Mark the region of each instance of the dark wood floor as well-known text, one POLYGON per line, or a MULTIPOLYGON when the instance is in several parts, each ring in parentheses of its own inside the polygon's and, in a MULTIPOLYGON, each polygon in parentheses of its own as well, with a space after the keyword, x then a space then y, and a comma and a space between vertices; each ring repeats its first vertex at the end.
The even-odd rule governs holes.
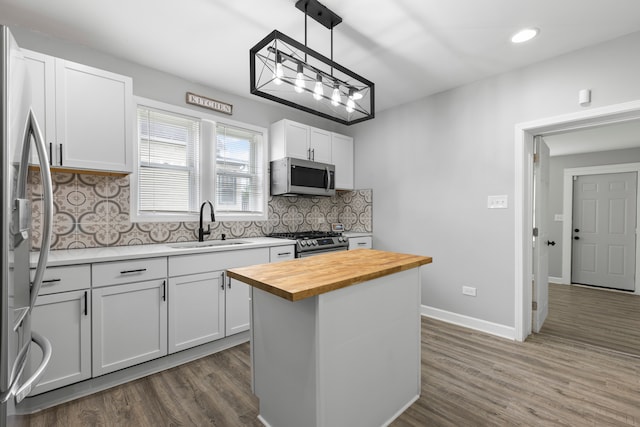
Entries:
POLYGON ((631 294, 581 286, 553 284, 549 283, 549 313, 540 333, 549 334, 635 355, 640 356, 640 296, 631 294))
MULTIPOLYGON (((515 425, 538 426, 556 425, 575 426, 640 426, 640 359, 544 334, 534 335, 524 343, 514 342, 460 327, 425 318, 422 322, 422 393, 420 399, 399 417, 392 426, 462 426, 515 425)), ((249 347, 244 344, 212 356, 35 414, 29 419, 32 426, 238 426, 257 426, 257 401, 250 393, 249 347)))

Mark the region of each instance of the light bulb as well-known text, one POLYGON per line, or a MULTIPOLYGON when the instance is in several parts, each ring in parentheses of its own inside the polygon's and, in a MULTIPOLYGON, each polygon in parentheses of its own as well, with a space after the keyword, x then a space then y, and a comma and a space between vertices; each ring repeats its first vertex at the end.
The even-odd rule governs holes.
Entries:
POLYGON ((349 98, 346 105, 346 110, 348 113, 352 113, 354 110, 355 104, 353 99, 351 98, 349 98))
POLYGON ((319 100, 323 98, 324 94, 321 74, 317 74, 317 77, 316 82, 314 88, 314 96, 313 94, 314 99, 319 100))
POLYGON ((302 64, 298 64, 297 71, 297 75, 294 88, 297 93, 301 93, 304 91, 305 87, 304 77, 302 64))
POLYGON ((331 102, 333 106, 337 106, 341 103, 341 99, 339 89, 337 84, 335 84, 333 89, 332 96, 332 100, 331 102))
POLYGON ((354 91, 352 95, 352 99, 354 100, 358 100, 363 98, 363 96, 361 92, 359 91, 354 91))
POLYGON ((511 41, 514 43, 522 43, 530 40, 537 36, 539 32, 539 29, 535 28, 525 28, 514 35, 512 36, 511 41))
POLYGON ((276 61, 274 77, 274 82, 277 86, 278 85, 282 84, 282 77, 284 76, 284 72, 282 63, 282 59, 280 54, 276 54, 276 61))

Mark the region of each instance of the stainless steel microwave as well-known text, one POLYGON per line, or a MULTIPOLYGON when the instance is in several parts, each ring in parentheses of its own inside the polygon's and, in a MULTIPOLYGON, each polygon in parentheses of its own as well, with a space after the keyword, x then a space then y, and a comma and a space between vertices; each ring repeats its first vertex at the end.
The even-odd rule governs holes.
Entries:
POLYGON ((323 196, 331 196, 335 195, 335 165, 288 157, 270 162, 271 178, 271 195, 300 195, 323 196))

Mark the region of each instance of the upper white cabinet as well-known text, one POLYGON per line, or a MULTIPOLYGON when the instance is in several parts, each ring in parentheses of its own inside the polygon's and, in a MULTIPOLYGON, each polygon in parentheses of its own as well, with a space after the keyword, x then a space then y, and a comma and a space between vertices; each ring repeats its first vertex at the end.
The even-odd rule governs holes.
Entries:
POLYGON ((332 133, 332 137, 331 141, 332 145, 332 162, 335 166, 336 188, 346 190, 354 190, 354 145, 353 138, 348 136, 332 133))
POLYGON ((132 85, 131 78, 68 61, 29 51, 23 49, 32 84, 32 94, 35 112, 44 134, 45 141, 49 146, 51 166, 91 170, 101 170, 128 173, 132 171, 133 116, 132 85))
POLYGON ((291 157, 320 162, 325 163, 331 163, 331 133, 323 130, 288 120, 284 119, 270 125, 270 159, 275 160, 286 157, 291 157))
POLYGON ((336 165, 336 190, 354 190, 354 138, 295 122, 287 119, 283 119, 272 124, 270 128, 270 160, 275 160, 286 157, 291 157, 336 165))

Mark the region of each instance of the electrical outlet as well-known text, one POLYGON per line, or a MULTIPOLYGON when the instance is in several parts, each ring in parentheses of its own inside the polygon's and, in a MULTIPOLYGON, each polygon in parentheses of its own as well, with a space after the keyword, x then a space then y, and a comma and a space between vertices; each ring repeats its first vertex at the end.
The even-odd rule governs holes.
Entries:
POLYGON ((491 209, 507 209, 508 207, 508 196, 506 195, 497 195, 495 196, 488 196, 487 208, 491 209))
POLYGON ((463 286, 462 288, 462 292, 464 295, 473 296, 475 297, 476 295, 476 289, 475 287, 463 286))

